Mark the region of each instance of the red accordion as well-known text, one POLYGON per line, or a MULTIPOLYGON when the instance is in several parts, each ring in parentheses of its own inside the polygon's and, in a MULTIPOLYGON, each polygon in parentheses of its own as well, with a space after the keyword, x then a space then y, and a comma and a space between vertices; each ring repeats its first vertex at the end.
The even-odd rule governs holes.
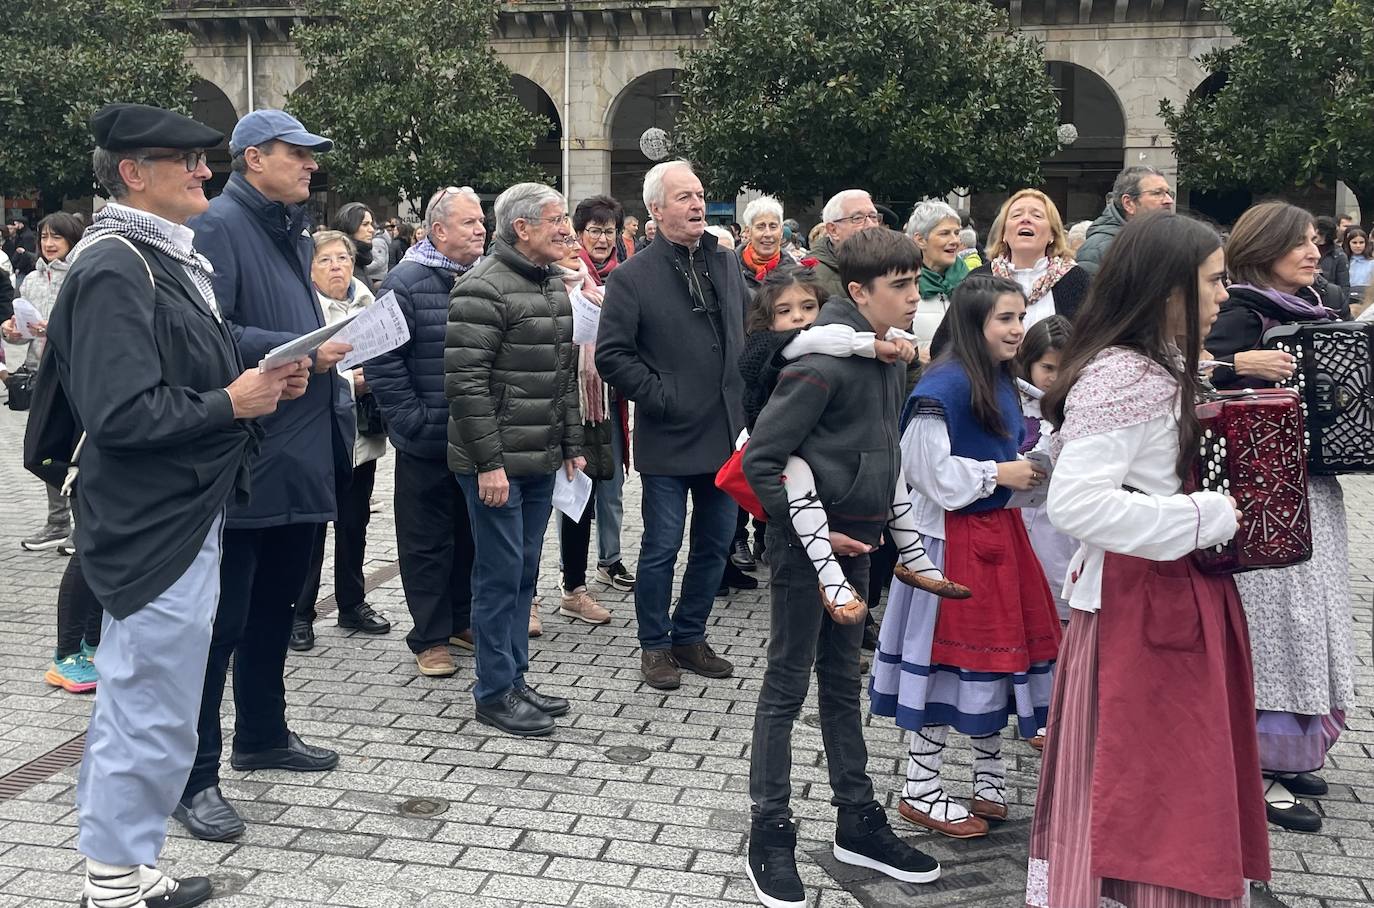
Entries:
POLYGON ((1289 566, 1309 559, 1313 550, 1307 490, 1307 455, 1302 412, 1298 395, 1287 388, 1218 392, 1195 406, 1202 430, 1199 458, 1194 472, 1197 489, 1227 493, 1235 499, 1243 517, 1237 535, 1226 544, 1198 551, 1193 555, 1200 569, 1210 573, 1237 573, 1256 569, 1289 566))

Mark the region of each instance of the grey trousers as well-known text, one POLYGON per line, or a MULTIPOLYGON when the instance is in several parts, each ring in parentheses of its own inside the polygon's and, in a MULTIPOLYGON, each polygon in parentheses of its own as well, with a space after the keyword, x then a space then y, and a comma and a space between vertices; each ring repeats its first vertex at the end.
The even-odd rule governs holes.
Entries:
MULTIPOLYGON (((820 726, 834 805, 842 812, 861 810, 875 803, 872 781, 866 772, 867 754, 861 709, 862 687, 859 661, 864 625, 841 626, 828 618, 820 601, 817 574, 805 552, 772 523, 768 524, 766 540, 770 568, 771 620, 766 667, 758 699, 751 747, 749 792, 754 820, 762 822, 790 819, 792 755, 791 733, 809 689, 813 666, 817 681, 820 726)), ((842 569, 856 590, 866 589, 869 557, 865 556, 839 558, 842 569)))
POLYGON ((221 516, 215 520, 192 565, 167 591, 127 618, 115 619, 106 612, 96 662, 100 677, 78 781, 79 853, 106 864, 156 866, 166 835, 167 821, 182 794, 196 754, 198 716, 214 618, 220 594, 221 516))
POLYGON ((47 525, 52 526, 71 528, 71 516, 70 499, 62 495, 60 490, 45 484, 48 503, 47 525))

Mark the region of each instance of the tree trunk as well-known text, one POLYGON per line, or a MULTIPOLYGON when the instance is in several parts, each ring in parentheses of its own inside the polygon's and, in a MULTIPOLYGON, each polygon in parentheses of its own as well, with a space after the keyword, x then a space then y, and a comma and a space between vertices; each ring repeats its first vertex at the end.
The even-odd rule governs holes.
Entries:
POLYGON ((1361 225, 1368 231, 1374 223, 1374 182, 1363 184, 1357 184, 1347 180, 1346 183, 1358 201, 1360 212, 1356 222, 1361 225))

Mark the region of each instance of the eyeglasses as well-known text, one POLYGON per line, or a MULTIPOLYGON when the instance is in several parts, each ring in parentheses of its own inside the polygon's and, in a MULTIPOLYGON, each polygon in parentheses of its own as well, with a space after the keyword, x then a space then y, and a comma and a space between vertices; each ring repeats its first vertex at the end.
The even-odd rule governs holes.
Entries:
POLYGON ((882 223, 882 216, 876 212, 870 213, 862 213, 835 219, 834 223, 847 223, 851 225, 858 225, 862 223, 867 223, 878 224, 882 223))
POLYGON ((570 248, 579 248, 581 244, 576 235, 575 234, 571 234, 562 241, 564 245, 570 248))
POLYGON ((529 219, 529 223, 546 223, 555 226, 571 224, 571 217, 566 213, 549 217, 542 217, 529 219))
POLYGON ((618 232, 615 228, 610 228, 588 227, 583 231, 593 238, 614 238, 618 232))
POLYGON ((140 156, 142 161, 182 161, 188 173, 193 173, 207 162, 207 153, 202 150, 191 150, 193 151, 177 152, 166 154, 140 156))
POLYGON ((1142 191, 1137 194, 1139 196, 1147 196, 1159 198, 1165 197, 1172 198, 1176 197, 1174 190, 1166 187, 1157 189, 1142 191))
POLYGON ((318 257, 313 260, 317 264, 327 266, 338 264, 348 266, 352 266, 353 258, 345 254, 337 255, 318 257))

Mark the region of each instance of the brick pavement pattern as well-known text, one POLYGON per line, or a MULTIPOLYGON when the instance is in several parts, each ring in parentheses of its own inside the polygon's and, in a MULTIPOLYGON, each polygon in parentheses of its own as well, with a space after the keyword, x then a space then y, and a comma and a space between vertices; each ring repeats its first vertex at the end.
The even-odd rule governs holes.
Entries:
MULTIPOLYGON (((174 874, 210 874, 217 884, 219 908, 314 906, 513 908, 702 908, 755 903, 741 864, 748 824, 747 751, 767 640, 766 589, 717 601, 710 630, 712 643, 737 666, 734 678, 715 682, 687 674, 678 692, 657 692, 640 683, 632 597, 592 581, 593 591, 615 616, 609 625, 593 628, 557 616, 557 537, 550 528, 541 580, 545 635, 531 644, 531 682, 575 703, 551 739, 522 740, 501 736, 473 720, 471 655, 454 650, 461 671, 449 680, 420 677, 402 639, 410 626, 398 577, 387 578, 369 598, 395 625, 390 635, 374 638, 338 630, 331 615, 319 619, 314 651, 289 654, 286 678, 290 726, 309 741, 340 750, 340 767, 324 774, 224 771, 224 789, 250 822, 246 834, 234 844, 199 843, 173 823, 162 866, 174 874)), ((813 693, 795 733, 794 808, 799 824, 799 867, 813 908, 1023 905, 1024 855, 1039 758, 1024 742, 1008 740, 1010 821, 984 840, 964 844, 916 832, 898 819, 895 808, 906 759, 900 734, 886 718, 869 722, 870 770, 895 826, 945 862, 945 876, 935 887, 900 886, 836 865, 827 852, 833 823, 813 693)), ((1332 793, 1320 802, 1326 825, 1317 836, 1272 829, 1275 895, 1292 908, 1354 908, 1374 901, 1374 733, 1370 633, 1374 572, 1374 478, 1346 478, 1361 698, 1324 772, 1332 793)), ((8 506, 0 530, 0 777, 82 733, 91 701, 50 688, 41 680, 53 646, 56 589, 65 561, 55 553, 24 553, 17 542, 44 518, 42 487, 18 463, 25 414, 0 409, 1 476, 8 506)), ((74 905, 79 894, 74 765, 0 804, 0 907, 74 905)), ((385 508, 372 516, 367 572, 382 572, 395 561, 390 452, 380 465, 376 494, 385 508)), ((624 555, 633 569, 640 535, 638 480, 626 485, 624 555)), ((1161 796, 1187 797, 1187 779, 1160 779, 1161 796)), ((951 769, 955 796, 968 795, 967 763, 951 769)), ((966 760, 967 748, 956 747, 949 756, 966 760)))

